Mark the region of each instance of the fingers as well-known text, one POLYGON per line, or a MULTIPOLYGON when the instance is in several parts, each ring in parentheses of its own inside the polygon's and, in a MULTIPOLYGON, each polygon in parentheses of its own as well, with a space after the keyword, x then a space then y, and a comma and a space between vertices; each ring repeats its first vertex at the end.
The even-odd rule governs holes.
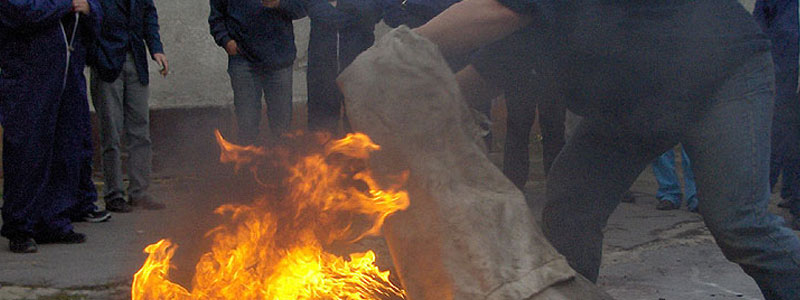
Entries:
POLYGON ((88 0, 73 0, 72 3, 72 11, 74 12, 78 12, 82 13, 86 15, 90 14, 91 10, 91 9, 87 1, 88 0))
POLYGON ((271 8, 275 8, 279 6, 279 1, 281 0, 262 0, 262 4, 266 7, 271 8))

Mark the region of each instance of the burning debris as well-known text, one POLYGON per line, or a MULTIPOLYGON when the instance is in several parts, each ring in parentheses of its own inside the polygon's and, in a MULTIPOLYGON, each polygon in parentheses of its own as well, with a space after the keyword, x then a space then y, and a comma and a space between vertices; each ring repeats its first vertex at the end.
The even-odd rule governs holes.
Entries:
MULTIPOLYGON (((296 155, 296 149, 285 146, 269 149, 251 146, 244 147, 228 143, 217 131, 217 139, 222 151, 221 162, 235 163, 236 169, 248 169, 266 190, 265 174, 279 172, 286 175, 281 187, 286 191, 275 195, 266 193, 250 205, 223 205, 214 212, 227 217, 228 221, 205 234, 214 242, 211 250, 203 255, 197 264, 191 290, 169 281, 170 262, 177 246, 165 239, 144 248, 149 256, 141 269, 134 275, 131 299, 405 299, 405 292, 389 280, 389 271, 381 271, 375 264, 375 254, 371 251, 350 254, 348 259, 326 252, 325 248, 335 243, 350 243, 365 237, 378 235, 386 217, 409 206, 409 199, 406 192, 400 189, 405 177, 401 175, 394 186, 382 188, 377 184, 367 163, 370 153, 381 149, 364 134, 351 134, 343 139, 325 142, 325 138, 316 136, 319 145, 304 156, 296 155)), ((290 139, 306 139, 310 137, 300 133, 291 135, 290 139)))

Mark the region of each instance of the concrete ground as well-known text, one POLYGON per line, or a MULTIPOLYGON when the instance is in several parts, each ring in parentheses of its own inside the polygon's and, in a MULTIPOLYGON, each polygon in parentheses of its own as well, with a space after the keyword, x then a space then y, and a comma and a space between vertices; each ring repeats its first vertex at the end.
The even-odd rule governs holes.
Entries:
MULTIPOLYGON (((0 240, 0 299, 129 299, 131 277, 147 257, 141 251, 147 245, 167 236, 179 245, 174 262, 176 267, 170 277, 187 287, 191 279, 194 264, 208 244, 200 237, 221 220, 211 212, 221 203, 246 202, 254 197, 247 187, 245 176, 234 176, 229 166, 216 167, 219 174, 196 177, 190 176, 162 177, 154 182, 152 193, 169 204, 164 211, 135 211, 129 214, 115 214, 109 222, 97 224, 77 223, 76 231, 88 234, 88 242, 80 245, 40 245, 39 253, 22 255, 8 252, 5 239, 0 240)), ((727 262, 698 216, 685 210, 655 211, 655 181, 650 170, 646 170, 632 187, 637 198, 634 204, 621 204, 612 217, 606 230, 605 249, 599 285, 617 299, 762 299, 756 285, 737 265, 727 262)), ((534 161, 531 178, 526 188, 526 195, 535 203, 542 203, 544 183, 539 161, 534 161)), ((364 240, 355 246, 355 250, 375 249, 379 257, 378 264, 385 268, 392 267, 389 255, 381 239, 364 240)))

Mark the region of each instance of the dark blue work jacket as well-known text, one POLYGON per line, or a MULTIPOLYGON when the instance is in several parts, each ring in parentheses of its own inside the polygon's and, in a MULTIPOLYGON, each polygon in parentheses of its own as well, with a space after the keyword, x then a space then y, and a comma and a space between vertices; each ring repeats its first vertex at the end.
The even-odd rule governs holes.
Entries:
POLYGON ((149 82, 147 56, 147 49, 152 54, 164 52, 160 37, 157 11, 152 0, 99 0, 102 4, 104 16, 101 33, 97 43, 92 51, 92 56, 89 63, 98 71, 100 79, 107 82, 112 82, 117 79, 120 74, 128 52, 132 52, 140 82, 146 86, 149 82))

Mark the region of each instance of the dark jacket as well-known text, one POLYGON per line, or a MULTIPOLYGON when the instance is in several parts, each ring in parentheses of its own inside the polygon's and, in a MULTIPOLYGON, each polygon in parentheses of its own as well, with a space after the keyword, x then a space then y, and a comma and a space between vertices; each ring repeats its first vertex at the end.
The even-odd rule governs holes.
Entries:
POLYGON ((292 65, 296 55, 292 20, 299 19, 306 16, 304 4, 301 0, 281 0, 278 8, 268 8, 263 6, 260 0, 210 0, 211 9, 209 19, 210 30, 216 43, 223 48, 231 40, 236 41, 240 54, 258 67, 271 70, 281 69, 292 65))
POLYGON ((128 51, 132 52, 140 82, 146 86, 149 82, 147 58, 147 48, 151 54, 164 52, 159 33, 158 16, 153 0, 100 0, 105 15, 100 36, 91 53, 89 64, 97 70, 101 81, 112 82, 117 79, 122 70, 128 51))

